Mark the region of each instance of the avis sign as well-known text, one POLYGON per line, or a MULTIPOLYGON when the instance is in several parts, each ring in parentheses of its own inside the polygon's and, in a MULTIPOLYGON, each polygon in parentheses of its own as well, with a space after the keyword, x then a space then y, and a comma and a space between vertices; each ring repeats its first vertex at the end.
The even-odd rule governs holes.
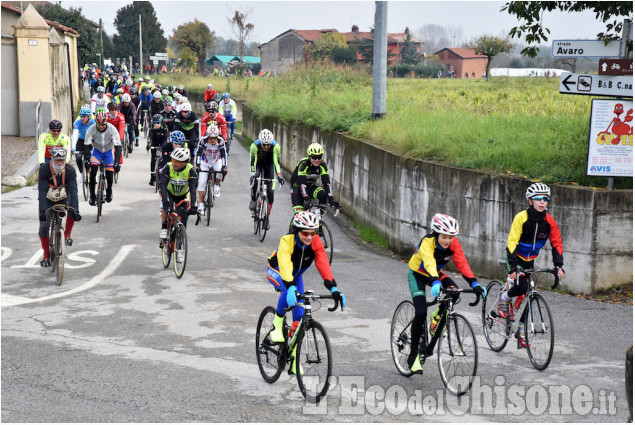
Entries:
POLYGON ((629 100, 616 100, 594 99, 592 102, 587 165, 587 175, 592 176, 617 177, 633 177, 633 102, 629 100))
POLYGON ((561 73, 559 92, 563 94, 569 94, 599 96, 633 97, 633 76, 617 76, 595 75, 581 74, 561 73))
POLYGON ((613 57, 618 58, 620 55, 620 44, 619 40, 613 40, 606 44, 601 40, 554 40, 552 46, 552 57, 601 57, 608 58, 613 57))

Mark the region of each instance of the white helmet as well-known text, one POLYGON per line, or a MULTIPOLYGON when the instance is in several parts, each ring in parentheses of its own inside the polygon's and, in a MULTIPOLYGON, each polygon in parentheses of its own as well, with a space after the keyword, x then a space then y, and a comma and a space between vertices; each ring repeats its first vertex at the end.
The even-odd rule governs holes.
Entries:
POLYGON ((185 103, 190 101, 188 99, 188 98, 184 96, 181 96, 181 101, 185 103))
POLYGON ((526 192, 526 199, 529 199, 539 195, 543 195, 549 197, 551 196, 550 188, 544 183, 537 182, 529 186, 526 192))
POLYGON ((213 90, 213 85, 212 84, 208 84, 207 87, 207 89, 211 90, 212 88, 213 90))
POLYGON ((451 235, 453 236, 459 234, 459 226, 457 220, 452 217, 448 215, 438 213, 433 216, 431 223, 431 229, 435 232, 441 234, 451 235))
POLYGON ((182 96, 177 92, 176 92, 173 94, 173 98, 178 101, 180 100, 182 96))
POLYGON ((206 135, 212 138, 217 138, 220 134, 220 129, 215 125, 211 125, 207 128, 206 135))
POLYGON ((269 130, 267 129, 263 129, 259 134, 259 139, 261 143, 265 146, 267 146, 271 145, 274 139, 273 133, 269 130))
POLYGON ((153 98, 155 99, 159 99, 161 98, 161 94, 158 90, 153 93, 153 98))
POLYGON ((130 102, 131 100, 130 94, 126 93, 122 96, 122 102, 130 102))
POLYGON ((313 213, 308 211, 302 211, 294 215, 293 224, 294 230, 317 230, 319 226, 319 220, 317 216, 313 213))
POLYGON ((171 155, 171 158, 176 160, 185 162, 189 161, 190 157, 190 152, 188 148, 176 148, 178 149, 174 149, 171 155))
POLYGON ((169 96, 169 91, 167 89, 163 89, 162 92, 162 94, 167 96, 168 94, 169 96))
POLYGON ((180 110, 183 111, 190 111, 192 110, 191 105, 189 102, 184 102, 181 106, 180 110))

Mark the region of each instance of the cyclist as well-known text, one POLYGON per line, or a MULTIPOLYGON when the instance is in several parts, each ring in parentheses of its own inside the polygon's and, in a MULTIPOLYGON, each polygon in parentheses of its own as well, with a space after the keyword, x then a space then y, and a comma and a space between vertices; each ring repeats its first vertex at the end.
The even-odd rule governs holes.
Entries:
POLYGON ((122 98, 124 94, 124 89, 122 88, 118 88, 116 91, 116 95, 113 99, 114 102, 118 105, 122 102, 122 98))
POLYGON ((67 135, 61 133, 63 125, 59 120, 54 119, 49 122, 49 131, 39 136, 38 143, 38 159, 40 165, 51 160, 50 151, 55 147, 61 147, 65 148, 68 155, 67 162, 70 161, 70 153, 71 141, 67 135))
POLYGON ((163 146, 169 139, 170 133, 167 127, 163 122, 163 118, 161 114, 155 114, 151 120, 151 126, 148 137, 148 141, 145 149, 149 152, 152 146, 150 162, 151 177, 149 185, 155 185, 155 169, 157 153, 157 149, 163 146))
MULTIPOLYGON (((506 253, 508 278, 515 281, 517 277, 517 265, 524 269, 534 267, 534 260, 549 239, 552 248, 553 265, 558 269, 557 273, 559 278, 563 278, 565 274, 563 267, 563 245, 558 225, 552 216, 546 212, 551 193, 550 189, 546 184, 538 182, 529 186, 526 192, 526 198, 529 205, 527 209, 517 214, 514 219, 508 237, 506 253)), ((509 312, 509 304, 512 298, 526 293, 528 288, 528 280, 521 270, 518 284, 502 294, 499 300, 498 313, 501 318, 505 318, 509 312)), ((519 323, 519 337, 521 347, 525 347, 526 343, 523 332, 524 324, 519 323)))
POLYGON ((60 147, 56 147, 51 150, 51 162, 40 165, 38 180, 39 226, 39 236, 44 254, 41 263, 41 267, 50 267, 49 229, 51 217, 46 215, 46 210, 57 204, 69 205, 75 210, 70 210, 65 225, 65 245, 72 245, 71 233, 75 222, 81 220, 78 203, 78 190, 75 169, 67 161, 67 149, 60 147))
MULTIPOLYGON (((162 228, 160 235, 160 239, 167 239, 167 215, 166 211, 174 204, 178 203, 187 197, 189 193, 193 194, 197 186, 197 174, 193 166, 189 163, 190 157, 190 151, 186 148, 175 148, 171 155, 172 161, 164 166, 160 173, 160 190, 162 206, 161 212, 162 218, 162 228)), ((192 203, 187 214, 182 215, 181 220, 186 228, 189 214, 196 214, 195 196, 192 196, 192 203)))
MULTIPOLYGON (((196 158, 195 163, 199 171, 200 169, 198 188, 198 212, 203 214, 205 205, 203 203, 207 183, 210 171, 221 172, 224 176, 227 172, 226 161, 225 141, 220 136, 220 131, 216 125, 210 125, 205 136, 201 139, 196 148, 195 152, 196 158)), ((215 197, 220 197, 220 187, 221 179, 217 173, 213 190, 215 197)))
POLYGON ((183 85, 179 85, 178 89, 177 90, 179 94, 183 97, 187 97, 187 93, 183 85))
POLYGON ((222 138, 226 140, 227 136, 227 128, 226 121, 223 115, 219 114, 219 107, 217 102, 212 101, 207 103, 205 107, 207 112, 206 113, 201 120, 202 124, 201 131, 206 130, 206 126, 211 122, 215 122, 221 131, 222 138))
POLYGON ((192 110, 191 104, 188 102, 184 102, 181 106, 180 112, 177 112, 175 119, 175 127, 183 133, 188 141, 188 145, 190 152, 190 158, 193 158, 193 151, 196 146, 199 139, 199 118, 192 110))
MULTIPOLYGON (((185 147, 187 148, 186 139, 181 131, 172 131, 169 139, 162 147, 162 155, 160 163, 160 169, 162 169, 165 165, 171 161, 171 154, 173 150, 178 148, 185 147)), ((157 171, 160 172, 160 170, 157 171)))
POLYGON ((81 174, 83 171, 84 163, 83 158, 89 161, 92 149, 92 146, 84 144, 85 136, 86 132, 91 125, 95 124, 95 121, 92 117, 92 112, 90 108, 85 105, 80 109, 79 118, 75 120, 73 132, 71 137, 72 151, 76 156, 76 162, 79 172, 80 180, 80 184, 82 184, 81 178, 81 174))
MULTIPOLYGON (((408 365, 411 371, 418 374, 423 374, 419 356, 418 348, 427 311, 425 292, 426 284, 432 287, 430 292, 433 297, 438 297, 442 286, 445 288, 457 286, 453 280, 441 270, 452 258, 456 267, 466 281, 482 296, 486 296, 486 290, 477 281, 466 259, 457 236, 459 232, 459 226, 457 220, 447 215, 437 213, 432 218, 430 228, 431 232, 423 237, 409 262, 408 280, 415 310, 415 314, 411 328, 411 350, 408 360, 408 365)), ((436 323, 433 318, 443 313, 438 308, 431 316, 431 333, 435 331, 436 323)))
POLYGON ((169 90, 166 88, 161 91, 162 96, 161 99, 164 104, 164 105, 171 104, 173 100, 169 93, 169 90))
POLYGON ((153 100, 153 96, 150 92, 148 85, 143 85, 141 94, 139 96, 140 103, 137 115, 139 122, 140 127, 140 131, 143 131, 146 124, 146 116, 150 107, 150 105, 153 100))
POLYGON ((161 99, 161 95, 160 91, 156 90, 153 94, 153 100, 150 104, 149 112, 151 117, 157 114, 161 114, 164 108, 164 104, 162 100, 161 99))
POLYGON ((118 107, 118 111, 123 115, 125 119, 125 123, 129 127, 127 128, 129 139, 128 153, 133 153, 133 145, 136 141, 136 145, 138 146, 138 130, 135 125, 136 121, 136 108, 131 98, 130 94, 125 93, 122 97, 122 101, 118 107))
POLYGON ((233 138, 235 126, 235 120, 237 115, 236 108, 236 104, 234 100, 230 98, 230 94, 226 92, 222 94, 222 99, 219 106, 219 111, 230 125, 230 137, 233 138))
POLYGON ((309 208, 311 198, 317 199, 320 204, 326 204, 327 200, 333 206, 337 208, 341 207, 339 202, 334 201, 327 166, 323 160, 324 152, 324 148, 319 143, 313 143, 308 147, 307 152, 308 156, 299 161, 291 177, 293 213, 309 208), (323 187, 317 186, 316 183, 319 176, 322 182, 323 187))
POLYGON ((172 102, 164 102, 164 108, 161 114, 163 117, 163 121, 171 132, 175 130, 175 123, 176 113, 172 106, 172 102))
MULTIPOLYGON (((272 132, 267 129, 263 129, 259 134, 259 138, 250 145, 250 172, 251 200, 249 206, 250 211, 255 211, 256 207, 256 195, 257 187, 256 176, 260 175, 264 178, 273 180, 274 172, 280 185, 284 185, 285 181, 281 174, 281 169, 279 164, 281 155, 280 150, 280 146, 274 139, 272 132)), ((268 212, 270 215, 274 200, 273 182, 267 182, 267 197, 269 201, 268 212)))
POLYGON ((105 165, 105 174, 107 184, 105 202, 112 202, 112 189, 114 168, 113 149, 119 141, 119 134, 116 128, 107 121, 107 114, 103 108, 100 108, 95 116, 96 123, 87 130, 85 142, 93 146, 91 161, 90 180, 90 197, 89 204, 93 206, 96 204, 95 186, 98 167, 102 158, 105 165))
POLYGON ((204 102, 206 103, 210 101, 213 101, 216 95, 216 91, 213 86, 212 84, 208 84, 206 90, 204 94, 204 102))
POLYGON ((115 173, 119 172, 121 163, 123 162, 122 149, 125 127, 125 118, 122 114, 118 112, 118 108, 117 104, 113 101, 108 103, 108 111, 107 118, 108 122, 114 126, 117 130, 119 134, 119 140, 115 143, 115 147, 114 166, 115 173))
POLYGON ((97 93, 92 97, 91 102, 91 108, 94 115, 97 108, 105 108, 109 100, 108 96, 106 96, 104 86, 97 86, 97 93))
MULTIPOLYGON (((284 342, 283 323, 286 307, 294 306, 292 314, 294 324, 302 319, 305 309, 297 304, 296 291, 303 295, 304 289, 303 274, 314 261, 317 269, 324 281, 324 285, 332 294, 334 299, 342 303, 342 307, 346 307, 346 298, 338 289, 334 280, 328 258, 321 240, 316 234, 320 221, 314 213, 304 211, 294 215, 292 232, 283 236, 280 240, 278 249, 272 253, 268 260, 267 278, 276 289, 281 291, 276 310, 276 314, 273 322, 274 328, 269 335, 273 342, 284 342)), ((295 363, 290 359, 292 365, 291 373, 295 374, 295 363)), ((296 357, 294 351, 291 357, 296 357)))

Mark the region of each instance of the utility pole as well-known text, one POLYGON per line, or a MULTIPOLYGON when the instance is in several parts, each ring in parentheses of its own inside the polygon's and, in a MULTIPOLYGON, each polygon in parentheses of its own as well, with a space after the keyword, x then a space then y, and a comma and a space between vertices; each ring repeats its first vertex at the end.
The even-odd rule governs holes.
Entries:
POLYGON ((385 1, 376 1, 374 40, 373 63, 373 87, 372 110, 372 118, 375 119, 384 117, 386 112, 386 85, 387 63, 387 7, 388 3, 385 1))
POLYGON ((100 69, 103 70, 103 27, 102 20, 100 17, 99 21, 100 33, 100 53, 101 51, 100 58, 100 69))
POLYGON ((140 74, 142 74, 144 70, 143 67, 142 48, 142 30, 141 19, 141 15, 139 15, 139 36, 140 40, 139 44, 140 58, 139 62, 140 70, 140 74))

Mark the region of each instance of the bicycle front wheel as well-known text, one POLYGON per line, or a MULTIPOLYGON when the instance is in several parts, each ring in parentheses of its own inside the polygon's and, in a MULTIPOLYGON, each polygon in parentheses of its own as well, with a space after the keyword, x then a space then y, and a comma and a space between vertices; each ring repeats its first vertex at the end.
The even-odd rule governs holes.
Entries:
POLYGON ((185 226, 181 223, 179 223, 176 229, 174 240, 174 268, 176 277, 180 279, 183 275, 185 269, 187 257, 187 236, 185 226))
POLYGON ((96 202, 97 202, 97 222, 99 222, 99 219, 102 214, 102 207, 105 200, 104 201, 105 184, 105 180, 102 175, 99 177, 98 186, 98 190, 96 202))
POLYGON ((260 219, 261 209, 260 205, 262 201, 260 197, 257 197, 258 203, 258 207, 257 205, 256 209, 253 214, 254 224, 254 234, 258 234, 258 233, 260 229, 260 219))
POLYGON ((63 228, 58 228, 55 233, 54 247, 55 251, 55 257, 52 261, 56 263, 55 269, 56 273, 56 277, 58 286, 62 284, 63 279, 64 275, 65 257, 65 237, 63 228))
POLYGON ((469 323, 466 318, 459 314, 453 314, 448 316, 446 325, 443 330, 443 335, 438 341, 438 365, 442 380, 449 392, 455 395, 460 396, 467 393, 470 389, 477 371, 478 361, 478 349, 474 333, 469 323))
POLYGON ((261 206, 259 213, 259 222, 260 220, 259 229, 259 241, 262 242, 264 241, 269 225, 269 216, 268 212, 269 206, 268 199, 264 198, 262 201, 261 206))
POLYGON ((213 205, 213 189, 211 181, 208 181, 207 186, 205 202, 206 212, 206 220, 207 226, 209 226, 211 217, 211 209, 213 205))
POLYGON ((88 175, 89 174, 86 170, 86 164, 84 164, 83 170, 81 174, 82 182, 82 186, 83 196, 85 201, 88 201, 89 188, 88 175))
POLYGON ((306 328, 303 338, 297 342, 296 363, 296 369, 299 388, 306 400, 313 403, 318 403, 328 390, 330 377, 332 372, 332 360, 330 342, 322 325, 313 320, 306 328))
POLYGON ((173 241, 169 239, 169 235, 167 240, 162 240, 162 260, 164 268, 168 268, 170 263, 171 257, 171 251, 170 247, 173 243, 173 241))
POLYGON ((129 154, 129 150, 128 147, 130 142, 129 141, 129 134, 127 128, 125 130, 123 148, 122 146, 123 151, 122 154, 125 155, 125 158, 128 158, 129 154))
POLYGON ((524 321, 525 325, 525 332, 526 346, 531 363, 538 370, 543 370, 547 368, 552 358, 554 346, 554 331, 552 317, 550 310, 545 300, 540 294, 535 293, 530 295, 530 299, 525 311, 524 321))
POLYGON ((491 349, 496 352, 503 350, 506 345, 508 340, 506 334, 506 319, 500 318, 498 314, 498 301, 501 295, 504 291, 504 286, 499 280, 492 280, 487 287, 487 295, 482 304, 482 321, 484 334, 487 342, 491 349))
POLYGON ((327 224, 321 220, 319 230, 320 236, 325 249, 328 254, 330 264, 332 263, 333 255, 333 241, 331 232, 327 224))
POLYGON ((286 364, 285 343, 276 343, 272 342, 269 335, 273 328, 273 321, 275 317, 275 311, 274 307, 268 306, 262 312, 259 318, 256 333, 256 356, 260 372, 264 380, 268 383, 272 383, 277 381, 286 364))
POLYGON ((413 304, 410 300, 405 300, 400 303, 394 313, 391 324, 390 342, 393 361, 399 372, 405 376, 411 376, 413 373, 408 366, 407 360, 411 352, 411 327, 415 314, 415 309, 413 304))

